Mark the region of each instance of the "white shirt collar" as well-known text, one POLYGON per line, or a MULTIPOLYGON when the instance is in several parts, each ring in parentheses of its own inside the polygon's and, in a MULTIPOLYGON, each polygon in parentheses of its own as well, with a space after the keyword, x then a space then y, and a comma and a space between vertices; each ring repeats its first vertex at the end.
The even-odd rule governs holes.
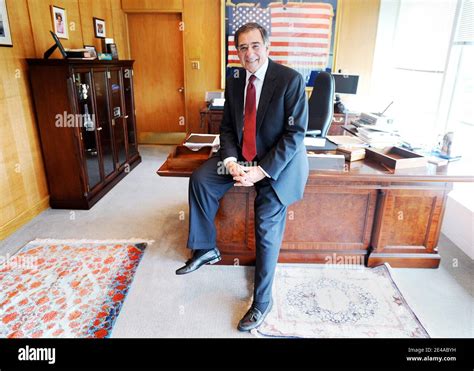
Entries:
MULTIPOLYGON (((262 81, 264 80, 265 75, 268 68, 269 63, 269 59, 267 58, 266 62, 254 73, 253 74, 254 76, 255 74, 256 78, 262 81)), ((246 81, 248 81, 252 73, 247 70, 246 71, 246 81)))

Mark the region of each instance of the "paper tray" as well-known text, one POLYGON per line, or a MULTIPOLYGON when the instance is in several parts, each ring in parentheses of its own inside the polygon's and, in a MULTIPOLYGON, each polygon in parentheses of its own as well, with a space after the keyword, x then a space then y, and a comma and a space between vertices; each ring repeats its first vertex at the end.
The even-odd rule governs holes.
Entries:
POLYGON ((393 169, 400 169, 422 167, 427 165, 427 161, 426 157, 399 147, 394 146, 392 147, 386 147, 382 149, 378 149, 366 148, 366 158, 371 159, 393 169))
POLYGON ((198 150, 192 150, 182 145, 178 145, 175 149, 169 156, 167 160, 167 164, 169 169, 196 169, 210 157, 212 153, 212 147, 204 147, 198 150))

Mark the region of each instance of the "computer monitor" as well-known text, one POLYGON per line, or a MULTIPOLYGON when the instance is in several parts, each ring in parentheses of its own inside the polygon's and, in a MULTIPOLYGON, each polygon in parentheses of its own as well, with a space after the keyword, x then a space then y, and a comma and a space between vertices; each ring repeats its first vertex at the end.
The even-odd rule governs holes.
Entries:
POLYGON ((333 74, 333 75, 335 82, 335 93, 348 94, 356 94, 358 85, 359 76, 357 75, 356 75, 333 74))

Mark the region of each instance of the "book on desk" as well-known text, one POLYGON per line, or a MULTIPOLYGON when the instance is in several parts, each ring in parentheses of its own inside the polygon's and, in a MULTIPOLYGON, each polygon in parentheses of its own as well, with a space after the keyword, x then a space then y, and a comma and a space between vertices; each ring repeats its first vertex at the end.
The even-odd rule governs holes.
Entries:
POLYGON ((325 138, 321 137, 309 137, 309 136, 304 138, 304 143, 307 151, 320 152, 318 153, 327 152, 331 153, 329 152, 335 153, 338 146, 325 138))

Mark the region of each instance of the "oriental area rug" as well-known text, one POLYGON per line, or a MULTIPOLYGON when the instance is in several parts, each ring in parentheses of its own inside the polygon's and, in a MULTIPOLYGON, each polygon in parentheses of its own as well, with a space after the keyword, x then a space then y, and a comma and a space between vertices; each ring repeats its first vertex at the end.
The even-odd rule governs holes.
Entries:
POLYGON ((288 264, 278 264, 275 277, 273 292, 273 307, 262 325, 252 333, 257 336, 311 338, 429 338, 427 332, 407 303, 392 278, 389 265, 384 265, 373 268, 358 266, 318 265, 301 267, 288 264))
POLYGON ((136 270, 149 241, 100 241, 78 240, 35 240, 23 247, 19 252, 0 263, 0 338, 99 338, 109 337, 133 279, 136 270))

